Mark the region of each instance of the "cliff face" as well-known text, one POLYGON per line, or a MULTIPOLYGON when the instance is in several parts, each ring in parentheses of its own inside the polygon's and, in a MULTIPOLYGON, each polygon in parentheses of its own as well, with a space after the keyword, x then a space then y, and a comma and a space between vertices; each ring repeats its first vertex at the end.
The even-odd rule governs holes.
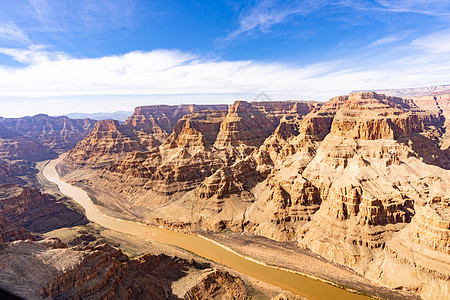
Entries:
POLYGON ((18 132, 7 129, 4 124, 0 122, 0 159, 20 160, 24 160, 35 161, 48 159, 54 155, 53 151, 45 147, 38 142, 30 138, 24 136, 18 132))
POLYGON ((0 214, 9 219, 15 226, 22 227, 34 232, 44 232, 65 226, 69 226, 83 222, 84 218, 81 214, 67 207, 60 201, 58 201, 49 195, 41 194, 36 188, 25 187, 14 184, 0 184, 0 214))
MULTIPOLYGON (((57 239, 49 238, 38 242, 29 241, 19 241, 4 244, 0 252, 0 262, 2 266, 0 273, 0 286, 15 295, 29 299, 40 299, 44 298, 61 299, 179 299, 173 292, 171 285, 191 273, 205 272, 211 266, 166 255, 145 255, 133 260, 118 250, 106 244, 93 247, 87 246, 83 247, 79 246, 69 248, 57 239), (9 253, 16 253, 13 257, 9 253)), ((208 299, 220 299, 230 291, 234 293, 234 299, 246 299, 247 293, 242 281, 223 271, 216 270, 205 278, 191 279, 193 287, 185 286, 187 295, 208 295, 208 299)))
MULTIPOLYGON (((174 216, 169 220, 163 218, 159 220, 171 226, 185 226, 189 224, 197 226, 200 219, 205 219, 205 227, 215 229, 228 226, 241 228, 246 207, 255 200, 249 190, 257 183, 259 176, 256 164, 251 155, 277 127, 281 119, 300 118, 315 108, 314 104, 297 102, 251 103, 239 101, 229 107, 228 111, 204 110, 184 115, 173 128, 172 133, 164 140, 160 146, 151 148, 146 151, 130 153, 98 172, 99 176, 91 180, 96 185, 112 189, 134 199, 133 209, 137 209, 146 217, 156 220, 161 214, 174 216), (173 212, 179 210, 186 210, 188 206, 197 213, 184 213, 185 218, 179 218, 173 212), (158 208, 163 203, 168 204, 162 212, 154 210, 150 212, 148 208, 153 207, 158 208), (205 199, 200 202, 195 199, 205 199)), ((86 139, 81 144, 85 142, 88 149, 94 148, 94 144, 86 139)), ((69 163, 77 159, 71 152, 68 157, 69 163)), ((89 160, 81 160, 89 165, 89 160)), ((73 180, 77 177, 67 177, 73 180)))
POLYGON ((66 151, 74 147, 78 141, 84 138, 88 132, 92 130, 95 121, 88 119, 71 119, 65 116, 57 117, 51 117, 47 115, 37 115, 32 117, 12 118, 1 118, 0 121, 4 124, 7 129, 17 132, 28 138, 30 138, 38 142, 43 146, 57 152, 61 152, 66 151))
POLYGON ((17 227, 12 224, 5 216, 1 215, 0 218, 0 244, 14 241, 19 240, 35 240, 35 238, 30 232, 26 230, 22 227, 17 227))
MULTIPOLYGON (((412 291, 430 298, 443 296, 448 288, 449 238, 448 218, 450 170, 450 152, 446 145, 448 117, 443 99, 427 106, 417 100, 407 100, 365 91, 335 98, 324 104, 297 102, 275 102, 253 103, 237 101, 225 111, 193 111, 182 116, 166 138, 159 135, 162 128, 168 135, 168 118, 155 119, 152 126, 140 126, 154 138, 158 131, 160 145, 156 147, 147 146, 138 151, 122 151, 104 167, 89 174, 89 183, 94 187, 108 188, 128 197, 123 204, 139 218, 173 228, 246 231, 282 241, 293 241, 334 261, 351 267, 371 279, 388 286, 412 291), (389 263, 408 270, 420 269, 415 275, 411 272, 401 280, 389 268, 389 263)), ((89 159, 78 158, 71 153, 66 164, 76 161, 92 170, 89 159)), ((86 154, 97 145, 86 139, 78 145, 84 145, 86 154)), ((76 181, 80 173, 73 172, 65 178, 76 181)), ((116 125, 104 131, 113 135, 116 125)), ((116 145, 120 139, 111 138, 111 143, 116 145)), ((138 126, 128 123, 124 126, 138 126)))
POLYGON ((149 106, 137 107, 132 115, 121 126, 117 121, 109 120, 99 121, 94 127, 93 131, 73 149, 70 152, 66 160, 65 165, 71 170, 78 169, 84 165, 102 167, 107 165, 123 157, 127 154, 136 151, 145 151, 158 146, 167 139, 177 123, 183 116, 203 110, 226 110, 227 105, 181 105, 177 106, 159 105, 154 106, 149 106))

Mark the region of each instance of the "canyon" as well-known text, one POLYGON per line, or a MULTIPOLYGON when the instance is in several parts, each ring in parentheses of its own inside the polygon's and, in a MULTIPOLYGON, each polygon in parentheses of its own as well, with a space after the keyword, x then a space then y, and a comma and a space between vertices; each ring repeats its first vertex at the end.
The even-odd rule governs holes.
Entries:
POLYGON ((65 180, 83 187, 95 197, 100 211, 115 216, 157 225, 174 230, 188 231, 197 230, 245 233, 267 237, 282 242, 293 242, 343 266, 347 266, 380 285, 417 294, 429 299, 446 297, 449 289, 449 206, 450 154, 448 144, 449 94, 425 95, 406 99, 369 92, 359 92, 333 98, 326 103, 294 101, 252 102, 238 101, 228 106, 156 106, 138 107, 123 125, 113 121, 99 121, 88 135, 71 150, 59 169, 65 180), (403 276, 396 276, 398 270, 404 270, 403 276))
POLYGON ((326 102, 304 101, 237 101, 229 105, 155 105, 138 107, 123 123, 113 120, 80 120, 42 115, 31 117, 0 120, 0 234, 1 241, 0 261, 6 268, 0 286, 12 286, 11 292, 36 298, 113 298, 119 296, 130 300, 151 294, 154 299, 180 298, 192 299, 229 297, 242 300, 249 296, 248 278, 198 258, 180 258, 160 252, 133 257, 115 247, 92 240, 90 232, 78 235, 68 242, 41 235, 48 232, 90 226, 79 207, 40 177, 36 162, 50 159, 68 151, 56 169, 65 181, 86 191, 99 213, 119 219, 153 225, 176 231, 199 234, 218 242, 243 255, 273 265, 289 268, 386 299, 447 299, 450 288, 450 94, 447 85, 429 88, 356 92, 333 98, 326 102), (39 265, 50 280, 36 279, 30 274, 14 286, 12 278, 20 273, 14 265, 20 261, 26 266, 39 265), (291 261, 298 259, 344 274, 341 278, 319 268, 300 266, 291 261), (189 282, 178 289, 175 282, 189 282), (9 261, 11 253, 18 253, 13 261, 9 261), (353 285, 343 278, 353 278, 353 285), (258 252, 262 246, 268 253, 258 252), (34 258, 25 263, 25 256, 34 258))

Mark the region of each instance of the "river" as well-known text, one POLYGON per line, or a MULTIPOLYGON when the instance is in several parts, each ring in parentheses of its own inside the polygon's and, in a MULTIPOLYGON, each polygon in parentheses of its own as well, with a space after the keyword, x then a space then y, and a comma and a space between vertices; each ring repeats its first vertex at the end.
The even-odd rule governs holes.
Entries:
POLYGON ((327 283, 295 273, 282 270, 260 264, 245 258, 214 243, 196 235, 185 234, 143 224, 135 223, 109 217, 99 212, 85 191, 80 188, 69 184, 60 179, 55 167, 63 158, 59 158, 49 162, 45 167, 42 172, 46 179, 56 184, 61 192, 71 198, 82 206, 85 210, 86 217, 91 221, 110 229, 120 232, 141 236, 159 242, 174 245, 221 264, 225 265, 238 272, 279 287, 294 294, 302 296, 312 300, 333 299, 339 300, 368 299, 368 297, 352 293, 327 283))

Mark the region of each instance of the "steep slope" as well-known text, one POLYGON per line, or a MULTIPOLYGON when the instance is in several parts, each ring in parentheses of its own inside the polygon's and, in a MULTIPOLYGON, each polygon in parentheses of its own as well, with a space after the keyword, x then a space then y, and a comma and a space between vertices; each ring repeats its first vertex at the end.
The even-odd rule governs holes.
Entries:
MULTIPOLYGON (((293 117, 300 118, 314 108, 314 104, 297 102, 252 103, 236 101, 226 112, 206 110, 185 115, 174 127, 171 135, 158 147, 153 148, 148 151, 134 152, 105 168, 99 176, 90 180, 95 186, 108 188, 126 195, 130 201, 128 205, 141 217, 146 218, 154 222, 160 220, 159 216, 174 216, 169 221, 164 217, 162 221, 173 226, 198 226, 202 219, 206 221, 202 226, 215 229, 223 227, 228 222, 241 229, 243 220, 243 213, 248 205, 254 200, 248 191, 259 180, 252 177, 258 174, 255 162, 250 156, 277 127, 282 118, 293 117), (182 214, 185 218, 179 218, 173 211, 183 211, 187 209, 192 212, 182 214), (235 195, 225 202, 224 196, 235 195), (163 208, 164 212, 158 210, 163 208)), ((72 173, 68 178, 72 180, 79 178, 72 173)), ((69 160, 74 156, 70 153, 69 160)))
POLYGON ((47 115, 41 114, 40 115, 18 118, 0 118, 0 121, 4 124, 7 129, 20 133, 25 137, 29 138, 37 142, 43 146, 57 152, 64 152, 74 147, 78 141, 84 138, 88 132, 92 130, 95 121, 88 119, 71 119, 65 116, 57 117, 51 117, 47 115))
POLYGON ((177 106, 159 105, 154 106, 147 106, 137 107, 132 115, 121 126, 118 121, 108 120, 100 121, 96 123, 92 132, 83 140, 78 143, 75 148, 70 151, 65 163, 68 172, 87 166, 87 168, 96 168, 103 167, 122 158, 127 154, 134 151, 145 151, 160 145, 169 136, 179 119, 187 114, 206 109, 217 110, 226 110, 227 105, 181 105, 177 106))
POLYGON ((66 226, 70 226, 83 222, 84 218, 81 214, 65 206, 62 201, 58 201, 52 196, 40 193, 38 189, 11 184, 0 184, 0 214, 9 219, 15 226, 24 227, 28 230, 35 232, 43 232, 66 226))
POLYGON ((13 225, 5 216, 1 215, 0 216, 0 244, 14 241, 19 240, 35 240, 35 238, 30 232, 26 230, 22 227, 19 228, 13 225))
MULTIPOLYGON (((328 258, 351 267, 377 281, 383 270, 376 272, 367 270, 376 259, 384 260, 384 255, 376 256, 383 251, 394 253, 398 264, 403 264, 401 256, 406 255, 410 258, 410 250, 395 250, 400 242, 415 246, 417 242, 410 242, 410 238, 416 235, 423 244, 427 245, 436 241, 447 245, 449 228, 440 227, 443 232, 434 236, 429 234, 411 234, 403 239, 403 231, 417 232, 417 223, 410 220, 420 220, 423 208, 433 203, 440 209, 447 210, 450 178, 448 154, 441 150, 437 143, 427 137, 427 132, 442 124, 440 116, 418 110, 410 106, 398 98, 381 97, 373 93, 351 94, 333 120, 330 133, 321 144, 314 159, 310 162, 302 174, 320 190, 322 203, 312 220, 303 227, 298 239, 299 243, 328 258)), ((428 281, 436 282, 450 275, 445 267, 450 261, 448 255, 443 258, 440 253, 447 251, 445 246, 435 247, 427 253, 433 264, 417 258, 410 260, 406 265, 412 264, 426 271, 421 279, 411 280, 400 286, 385 279, 380 281, 391 286, 404 288, 424 294, 431 293, 435 298, 444 295, 448 282, 442 281, 439 289, 429 287, 428 281)))
MULTIPOLYGON (((44 298, 61 299, 180 299, 173 292, 173 284, 191 273, 196 273, 200 274, 208 271, 209 265, 165 255, 145 255, 132 260, 120 251, 106 244, 93 247, 88 246, 84 247, 77 246, 69 248, 57 239, 50 238, 37 242, 29 241, 19 241, 4 244, 0 250, 0 286, 15 295, 29 299, 40 299, 44 298)), ((219 299, 229 291, 233 291, 236 299, 246 299, 247 293, 241 279, 234 277, 223 271, 215 270, 205 278, 192 278, 193 287, 186 286, 186 298, 195 300, 198 295, 208 295, 208 299, 219 299)))
POLYGON ((54 156, 54 152, 50 149, 42 145, 37 141, 25 136, 18 132, 7 129, 4 124, 0 122, 0 159, 21 160, 35 161, 44 160, 54 156))
MULTIPOLYGON (((368 278, 389 287, 415 292, 430 299, 444 296, 449 287, 449 214, 450 150, 446 147, 448 118, 445 97, 433 99, 434 103, 409 100, 367 92, 362 92, 334 98, 324 104, 297 102, 272 102, 250 103, 238 100, 225 111, 209 110, 187 113, 173 126, 171 134, 164 138, 161 133, 168 133, 170 118, 161 118, 146 122, 147 117, 133 117, 125 126, 136 133, 136 127, 161 143, 157 148, 147 146, 130 150, 119 148, 116 155, 102 154, 109 161, 86 177, 77 166, 84 163, 91 171, 95 167, 87 156, 76 157, 72 151, 65 163, 79 162, 65 178, 76 182, 81 179, 93 189, 107 189, 123 196, 120 204, 99 198, 104 206, 117 212, 124 208, 139 219, 176 229, 230 230, 257 234, 281 241, 294 242, 338 263, 351 267, 368 278), (398 276, 397 270, 407 270, 404 277, 398 276)), ((96 147, 95 139, 81 141, 86 153, 96 147)), ((122 145, 119 138, 111 136, 110 145, 122 145)), ((116 131, 116 124, 104 132, 111 134, 116 131)))
POLYGON ((445 119, 446 120, 443 128, 445 132, 441 145, 441 149, 448 149, 450 145, 450 85, 443 85, 439 86, 435 86, 420 88, 399 89, 389 90, 382 90, 374 91, 383 94, 411 99, 418 107, 435 112, 441 112, 445 119))

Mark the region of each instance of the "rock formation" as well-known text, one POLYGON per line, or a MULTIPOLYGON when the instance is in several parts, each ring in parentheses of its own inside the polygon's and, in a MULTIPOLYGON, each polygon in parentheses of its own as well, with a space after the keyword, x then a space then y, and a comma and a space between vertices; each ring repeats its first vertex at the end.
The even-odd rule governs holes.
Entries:
POLYGON ((226 272, 220 270, 216 270, 204 276, 200 282, 196 285, 186 292, 185 299, 193 300, 196 299, 247 299, 247 292, 244 283, 241 279, 234 276, 226 272))
POLYGON ((57 200, 52 196, 41 193, 38 189, 20 186, 15 184, 0 184, 0 214, 9 219, 15 226, 22 227, 34 232, 44 232, 66 226, 82 223, 85 219, 81 214, 67 207, 61 200, 57 200))
POLYGON ((84 138, 88 132, 92 130, 95 121, 88 119, 71 119, 65 116, 57 117, 51 117, 47 115, 41 114, 30 117, 14 118, 0 118, 0 121, 4 124, 7 129, 20 133, 25 137, 29 138, 39 143, 43 146, 57 152, 64 152, 74 147, 78 141, 84 138))
POLYGON ((176 106, 159 105, 155 106, 149 106, 137 107, 133 115, 128 118, 122 126, 118 121, 108 120, 99 121, 94 127, 93 131, 73 149, 70 152, 66 162, 66 167, 72 170, 77 169, 85 165, 103 167, 117 160, 134 151, 145 151, 160 145, 170 134, 180 118, 187 114, 193 113, 203 110, 226 110, 227 105, 182 105, 176 106))
MULTIPOLYGON (((173 284, 192 273, 196 274, 200 270, 208 271, 209 265, 165 255, 144 255, 136 259, 131 259, 119 250, 106 244, 95 246, 81 246, 69 247, 54 237, 35 242, 30 240, 5 243, 0 251, 0 287, 15 295, 29 299, 40 299, 44 298, 59 299, 180 299, 173 292, 173 284)), ((193 287, 185 286, 187 298, 194 299, 198 296, 206 295, 210 299, 220 299, 229 292, 233 293, 235 299, 246 299, 247 293, 241 279, 232 276, 226 272, 218 270, 213 270, 204 278, 191 278, 193 287)))
POLYGON ((54 156, 54 152, 50 149, 42 145, 37 141, 31 138, 23 136, 20 132, 10 130, 4 126, 4 124, 0 122, 0 159, 21 160, 35 161, 44 160, 54 156))
POLYGON ((14 241, 19 240, 35 240, 35 238, 30 232, 26 230, 22 227, 18 228, 11 223, 5 216, 1 215, 0 218, 0 244, 14 241))
POLYGON ((447 129, 449 122, 447 96, 428 98, 403 99, 367 91, 334 98, 323 104, 308 102, 236 102, 225 110, 185 109, 181 117, 174 117, 174 108, 140 108, 123 126, 116 123, 98 123, 95 130, 70 152, 62 167, 69 181, 82 181, 92 188, 106 188, 123 196, 125 200, 120 204, 144 221, 178 229, 230 230, 257 234, 281 241, 292 241, 338 263, 348 266, 372 280, 387 286, 414 292, 430 299, 444 296, 449 287, 449 233, 450 155, 447 129), (396 265, 398 270, 407 270, 407 276, 401 277, 389 265, 396 265))

